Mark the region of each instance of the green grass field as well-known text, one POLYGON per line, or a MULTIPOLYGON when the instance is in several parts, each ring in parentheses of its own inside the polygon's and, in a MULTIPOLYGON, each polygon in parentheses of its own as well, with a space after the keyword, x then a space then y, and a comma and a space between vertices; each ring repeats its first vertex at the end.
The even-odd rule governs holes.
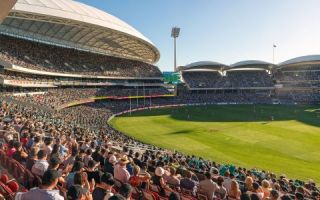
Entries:
POLYGON ((228 105, 218 106, 211 106, 185 107, 171 109, 156 109, 149 111, 143 111, 134 113, 130 116, 126 115, 115 118, 109 123, 115 128, 141 141, 169 149, 176 150, 192 155, 197 155, 222 163, 228 163, 250 168, 255 167, 274 172, 277 174, 285 174, 291 178, 298 178, 304 180, 312 179, 320 184, 320 106, 252 105, 228 105))

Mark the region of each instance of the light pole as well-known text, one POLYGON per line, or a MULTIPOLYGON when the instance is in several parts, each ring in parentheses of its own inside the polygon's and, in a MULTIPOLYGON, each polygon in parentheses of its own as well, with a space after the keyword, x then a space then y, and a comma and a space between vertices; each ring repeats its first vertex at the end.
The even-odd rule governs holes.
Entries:
POLYGON ((174 72, 178 71, 177 70, 176 54, 176 38, 179 37, 180 32, 180 28, 176 27, 174 27, 172 28, 171 37, 174 38, 174 72))
POLYGON ((274 57, 275 53, 275 48, 277 47, 274 43, 273 45, 273 65, 274 63, 274 58, 275 56, 274 57))

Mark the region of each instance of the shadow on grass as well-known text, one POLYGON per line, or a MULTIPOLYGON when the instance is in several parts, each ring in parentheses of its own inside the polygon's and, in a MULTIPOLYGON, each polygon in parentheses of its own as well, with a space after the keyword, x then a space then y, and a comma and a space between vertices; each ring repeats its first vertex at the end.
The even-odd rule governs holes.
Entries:
POLYGON ((211 105, 209 106, 194 106, 175 108, 154 109, 150 110, 135 112, 130 116, 126 115, 125 117, 137 117, 154 116, 169 115, 169 117, 175 120, 183 121, 204 122, 260 122, 263 124, 267 124, 272 121, 282 121, 295 120, 313 126, 320 127, 320 105, 211 105))
POLYGON ((179 135, 193 133, 195 132, 192 130, 181 130, 179 131, 172 132, 165 134, 168 135, 179 135))

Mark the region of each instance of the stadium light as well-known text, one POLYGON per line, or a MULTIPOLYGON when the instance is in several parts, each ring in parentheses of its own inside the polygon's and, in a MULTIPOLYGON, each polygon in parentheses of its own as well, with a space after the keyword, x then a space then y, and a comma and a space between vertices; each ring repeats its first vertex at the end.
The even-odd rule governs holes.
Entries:
POLYGON ((177 70, 176 54, 176 38, 178 38, 180 33, 180 28, 176 27, 173 27, 171 33, 171 37, 174 38, 174 72, 178 71, 177 70))
POLYGON ((274 44, 273 45, 273 63, 271 64, 274 64, 275 52, 275 48, 278 46, 274 44))

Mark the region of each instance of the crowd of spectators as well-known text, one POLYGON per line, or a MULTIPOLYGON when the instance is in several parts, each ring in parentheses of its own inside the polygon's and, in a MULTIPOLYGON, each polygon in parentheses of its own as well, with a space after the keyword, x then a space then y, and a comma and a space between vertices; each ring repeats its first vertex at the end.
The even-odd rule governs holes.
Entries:
POLYGON ((277 97, 282 104, 295 104, 293 103, 302 104, 318 104, 320 101, 320 95, 317 91, 309 90, 284 90, 282 91, 278 91, 277 96, 277 97))
POLYGON ((319 88, 320 86, 320 70, 318 69, 310 69, 306 70, 302 69, 298 70, 294 70, 290 69, 291 70, 287 70, 277 71, 274 75, 277 83, 283 85, 283 87, 296 88, 319 88))
POLYGON ((249 70, 251 71, 246 70, 242 71, 243 70, 238 70, 234 71, 227 71, 225 75, 221 75, 219 72, 209 71, 203 71, 183 72, 182 74, 184 81, 188 84, 190 88, 210 88, 223 89, 244 88, 267 87, 273 87, 274 85, 272 78, 266 71, 260 70, 254 71, 256 70, 249 70))
POLYGON ((70 103, 90 98, 99 97, 119 98, 123 97, 136 96, 145 96, 160 95, 171 94, 166 88, 162 87, 156 87, 124 88, 114 86, 116 87, 92 88, 60 88, 44 90, 38 90, 38 92, 42 91, 42 93, 29 95, 22 95, 12 96, 9 92, 8 96, 14 99, 39 105, 44 105, 49 106, 54 109, 58 109, 61 106, 70 103))
POLYGON ((161 72, 156 66, 142 62, 108 56, 84 52, 78 50, 53 46, 11 37, 3 35, 0 35, 0 59, 26 68, 44 71, 70 73, 74 74, 93 75, 115 76, 116 77, 122 76, 123 77, 161 77, 161 72))
POLYGON ((58 86, 63 86, 67 85, 72 86, 98 86, 105 85, 103 86, 112 85, 126 85, 131 84, 133 85, 138 84, 142 86, 145 85, 160 84, 164 83, 159 79, 155 80, 153 79, 149 80, 147 79, 143 80, 135 79, 129 81, 127 80, 119 79, 115 79, 87 78, 64 77, 62 77, 41 75, 25 73, 10 71, 6 70, 1 73, 0 74, 0 79, 2 78, 5 80, 9 80, 18 82, 45 84, 50 84, 60 87, 58 86))
MULTIPOLYGON (((24 106, 19 104, 7 103, 2 101, 0 109, 0 130, 4 139, 0 150, 23 165, 33 174, 42 180, 36 188, 29 188, 29 192, 18 192, 15 199, 136 199, 147 194, 152 195, 156 198, 177 199, 181 198, 250 200, 261 200, 270 199, 274 200, 307 199, 307 198, 319 200, 319 190, 313 181, 304 182, 297 180, 292 180, 284 176, 277 176, 272 173, 255 169, 249 169, 228 165, 223 165, 201 158, 167 150, 144 144, 113 129, 104 122, 114 113, 128 109, 128 104, 119 101, 96 103, 64 109, 59 112, 54 111, 50 112, 39 109, 36 105, 24 106)), ((160 105, 164 100, 156 99, 151 103, 160 105)), ((144 105, 131 102, 131 106, 135 108, 144 105)), ((209 96, 205 94, 197 94, 201 96, 209 96)))

